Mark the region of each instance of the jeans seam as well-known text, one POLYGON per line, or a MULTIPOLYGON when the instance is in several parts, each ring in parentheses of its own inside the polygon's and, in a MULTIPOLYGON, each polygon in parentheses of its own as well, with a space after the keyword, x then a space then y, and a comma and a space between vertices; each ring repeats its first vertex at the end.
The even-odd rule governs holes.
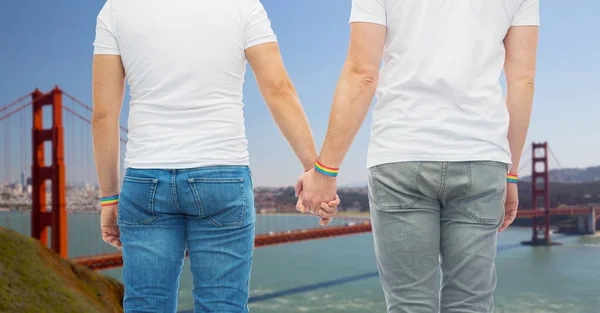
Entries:
POLYGON ((377 188, 376 187, 374 182, 376 181, 376 174, 375 170, 372 170, 371 173, 371 178, 370 176, 371 183, 373 186, 372 188, 376 197, 376 201, 379 203, 379 207, 383 207, 382 202, 381 196, 377 188))
POLYGON ((485 166, 496 167, 503 168, 507 167, 507 164, 502 162, 492 161, 473 161, 473 163, 476 163, 485 166))
POLYGON ((232 183, 243 182, 243 178, 194 178, 194 182, 207 183, 232 183))
POLYGON ((156 215, 154 209, 154 203, 155 195, 157 187, 158 181, 157 179, 154 179, 153 183, 151 184, 150 201, 150 209, 152 216, 152 220, 156 219, 156 215))
POLYGON ((195 183, 195 179, 193 178, 189 178, 188 180, 188 184, 189 184, 193 194, 196 205, 198 209, 198 218, 204 218, 204 215, 202 203, 200 196, 196 188, 195 183))
POLYGON ((420 192, 420 183, 421 173, 423 165, 423 162, 418 162, 417 165, 417 169, 415 175, 415 186, 416 190, 420 192))
MULTIPOLYGON (((472 168, 470 163, 466 163, 467 170, 469 182, 468 183, 467 188, 465 192, 465 194, 463 198, 464 199, 468 197, 471 191, 473 182, 472 172, 472 168)), ((462 201, 461 202, 462 204, 462 201)))
POLYGON ((445 189, 445 177, 447 165, 448 164, 444 162, 440 165, 442 165, 440 183, 440 187, 438 193, 438 198, 442 200, 442 196, 445 189))
POLYGON ((240 169, 249 168, 249 166, 247 165, 211 165, 207 166, 203 166, 195 168, 192 168, 178 169, 175 171, 181 172, 185 172, 206 170, 223 169, 240 169))
POLYGON ((177 172, 176 170, 172 170, 171 175, 171 183, 172 195, 175 207, 177 208, 180 213, 184 213, 179 204, 177 193, 176 184, 176 178, 177 172))
POLYGON ((136 183, 155 183, 156 181, 156 179, 152 178, 143 178, 125 175, 123 179, 125 181, 136 183))
POLYGON ((226 226, 220 223, 212 217, 208 217, 207 220, 216 227, 220 227, 219 228, 226 226))
POLYGON ((246 217, 247 206, 246 203, 246 195, 245 188, 243 180, 240 182, 240 186, 242 194, 242 213, 240 217, 239 224, 242 225, 244 224, 244 221, 246 217))

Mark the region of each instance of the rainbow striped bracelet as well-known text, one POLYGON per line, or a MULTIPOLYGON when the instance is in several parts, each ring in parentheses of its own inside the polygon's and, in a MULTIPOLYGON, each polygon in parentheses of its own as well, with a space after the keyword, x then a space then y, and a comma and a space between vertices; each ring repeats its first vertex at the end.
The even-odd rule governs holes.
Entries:
POLYGON ((337 176, 339 172, 339 168, 334 168, 328 167, 322 164, 318 161, 317 161, 315 165, 315 170, 322 174, 332 177, 336 177, 337 176))
POLYGON ((507 183, 517 183, 518 181, 518 175, 514 174, 508 174, 507 177, 507 183))
POLYGON ((106 206, 115 205, 119 203, 119 195, 115 195, 115 196, 101 198, 100 200, 101 206, 106 206))

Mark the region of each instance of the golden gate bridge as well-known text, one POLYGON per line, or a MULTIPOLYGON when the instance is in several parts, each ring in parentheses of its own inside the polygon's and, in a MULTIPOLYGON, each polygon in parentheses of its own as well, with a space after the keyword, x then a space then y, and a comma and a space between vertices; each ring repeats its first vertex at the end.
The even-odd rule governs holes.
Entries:
MULTIPOLYGON (((0 178, 9 181, 18 175, 15 170, 21 170, 21 189, 24 185, 31 186, 31 199, 30 230, 31 236, 64 257, 95 270, 107 269, 122 266, 122 255, 116 250, 106 253, 106 247, 101 248, 103 252, 93 255, 71 255, 68 250, 69 226, 67 210, 81 210, 85 207, 89 210, 98 212, 98 193, 85 184, 96 180, 92 159, 91 134, 91 107, 70 94, 57 87, 46 93, 36 90, 0 108, 0 146, 3 151, 0 155, 3 159, 0 163, 4 165, 4 173, 0 178), (67 196, 67 188, 78 184, 82 188, 79 197, 67 196), (30 185, 24 182, 26 176, 30 177, 30 185), (28 170, 31 175, 24 175, 28 170)), ((532 202, 529 209, 520 208, 517 218, 532 220, 532 238, 522 243, 533 245, 552 245, 551 216, 571 216, 575 218, 575 224, 569 227, 581 234, 593 234, 600 223, 600 206, 550 208, 549 153, 553 154, 547 143, 533 143, 531 147, 531 160, 524 167, 531 165, 531 180, 532 202)), ((275 232, 269 231, 257 232, 255 247, 260 247, 370 232, 371 228, 368 217, 337 217, 338 222, 326 227, 293 229, 275 232)), ((88 240, 100 243, 99 225, 92 226, 90 217, 87 221, 88 240)), ((121 151, 125 149, 127 129, 121 125, 121 151)), ((29 207, 28 203, 17 203, 13 206, 29 207)))

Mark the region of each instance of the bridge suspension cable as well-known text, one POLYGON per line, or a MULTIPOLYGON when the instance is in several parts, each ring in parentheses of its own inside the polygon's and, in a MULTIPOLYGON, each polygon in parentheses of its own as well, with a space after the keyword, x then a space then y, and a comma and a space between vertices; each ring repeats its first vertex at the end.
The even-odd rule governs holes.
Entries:
POLYGON ((21 102, 27 98, 31 96, 32 93, 29 93, 12 102, 6 105, 1 108, 0 107, 0 112, 2 112, 15 105, 21 102))
POLYGON ((12 111, 2 116, 0 116, 0 121, 2 121, 15 114, 24 109, 33 103, 33 101, 30 101, 25 104, 20 106, 12 111))
MULTIPOLYGON (((15 114, 19 112, 27 107, 31 105, 35 102, 49 94, 50 93, 45 93, 34 99, 29 101, 26 103, 9 112, 2 116, 0 116, 0 121, 2 121, 15 114)), ((27 96, 32 96, 32 92, 24 97, 22 97, 8 105, 4 107, 0 111, 1 112, 9 107, 13 106, 21 102, 26 99, 27 96)))
POLYGON ((526 159, 525 163, 523 163, 519 169, 519 173, 529 172, 526 170, 530 169, 531 161, 530 159, 526 159))
POLYGON ((526 149, 523 152, 521 156, 521 161, 526 161, 520 165, 519 171, 519 175, 522 175, 522 173, 526 173, 530 172, 529 166, 531 165, 531 146, 528 145, 526 149))
POLYGON ((558 167, 558 169, 562 169, 563 168, 561 164, 558 160, 558 159, 550 146, 549 147, 550 155, 551 155, 553 159, 556 163, 558 167))

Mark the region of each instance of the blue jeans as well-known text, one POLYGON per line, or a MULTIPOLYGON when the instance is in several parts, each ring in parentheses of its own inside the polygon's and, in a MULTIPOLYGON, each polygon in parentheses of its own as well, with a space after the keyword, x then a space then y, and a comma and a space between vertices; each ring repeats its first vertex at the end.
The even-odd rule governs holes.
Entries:
POLYGON ((253 250, 255 217, 254 198, 250 169, 245 166, 215 166, 193 169, 164 170, 160 169, 127 169, 120 196, 118 223, 120 228, 124 266, 123 277, 125 287, 124 308, 125 313, 165 313, 176 312, 180 276, 187 247, 190 260, 194 286, 193 292, 195 312, 208 312, 231 313, 248 312, 249 282, 253 250))
POLYGON ((375 248, 380 275, 389 313, 491 313, 493 309, 493 295, 496 285, 495 257, 497 242, 497 231, 503 220, 506 185, 507 164, 484 161, 468 162, 412 162, 383 164, 369 169, 369 193, 375 248))

